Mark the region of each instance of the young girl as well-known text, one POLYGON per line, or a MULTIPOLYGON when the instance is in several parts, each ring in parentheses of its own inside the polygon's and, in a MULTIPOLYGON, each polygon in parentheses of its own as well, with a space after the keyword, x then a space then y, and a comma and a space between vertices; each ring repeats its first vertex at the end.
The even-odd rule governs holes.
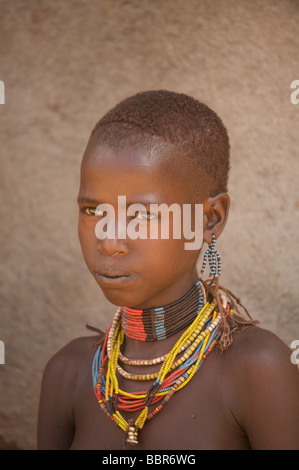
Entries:
POLYGON ((38 449, 187 449, 299 449, 299 376, 297 368, 290 360, 291 351, 276 335, 258 327, 233 293, 220 285, 221 257, 217 250, 217 240, 225 227, 229 210, 227 187, 229 168, 229 141, 225 127, 217 115, 205 105, 186 95, 165 91, 151 91, 140 93, 121 102, 100 120, 91 134, 82 162, 79 195, 79 236, 83 254, 88 268, 106 297, 117 309, 107 332, 74 340, 55 355, 49 362, 44 372, 39 413, 38 449), (198 219, 193 209, 202 208, 200 223, 203 241, 208 245, 186 250, 187 235, 176 236, 174 223, 182 222, 182 211, 178 217, 169 209, 169 231, 167 237, 162 237, 165 221, 157 210, 163 203, 166 208, 190 208, 190 220, 194 234, 198 219), (200 253, 205 254, 201 271, 197 266, 200 253), (157 228, 159 236, 151 237, 153 228, 157 228))

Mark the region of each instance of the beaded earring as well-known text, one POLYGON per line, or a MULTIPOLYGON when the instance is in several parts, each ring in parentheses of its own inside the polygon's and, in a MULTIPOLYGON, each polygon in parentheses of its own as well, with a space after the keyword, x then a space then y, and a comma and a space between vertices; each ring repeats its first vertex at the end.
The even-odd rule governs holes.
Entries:
POLYGON ((201 273, 203 273, 205 269, 207 261, 208 260, 210 268, 210 275, 214 278, 219 278, 221 274, 221 260, 220 256, 218 252, 215 248, 216 238, 214 234, 212 236, 212 242, 207 250, 204 255, 201 271, 201 273))

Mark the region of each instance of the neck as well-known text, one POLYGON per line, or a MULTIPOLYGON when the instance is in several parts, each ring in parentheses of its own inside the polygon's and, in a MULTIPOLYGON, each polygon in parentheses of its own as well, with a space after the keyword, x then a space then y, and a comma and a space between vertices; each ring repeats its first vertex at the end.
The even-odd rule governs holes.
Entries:
POLYGON ((125 307, 121 307, 121 323, 125 336, 132 339, 140 341, 149 341, 164 340, 181 330, 192 322, 204 305, 206 301, 204 290, 201 281, 197 281, 181 298, 165 306, 148 308, 142 310, 125 307))

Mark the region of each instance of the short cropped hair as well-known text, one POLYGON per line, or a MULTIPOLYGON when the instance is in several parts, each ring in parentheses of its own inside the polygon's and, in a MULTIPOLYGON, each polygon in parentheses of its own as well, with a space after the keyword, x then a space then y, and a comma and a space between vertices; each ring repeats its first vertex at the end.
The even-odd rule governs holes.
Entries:
POLYGON ((152 141, 153 145, 157 145, 157 139, 173 146, 178 150, 177 154, 181 159, 185 159, 193 163, 200 171, 202 175, 202 170, 210 179, 210 197, 227 191, 227 187, 230 164, 230 147, 228 134, 226 128, 217 114, 206 105, 194 98, 185 94, 162 90, 154 90, 139 93, 125 99, 110 110, 98 121, 91 134, 90 141, 95 141, 98 145, 102 143, 107 145, 114 149, 121 148, 130 141, 134 145, 141 145, 145 139, 148 143, 152 141))

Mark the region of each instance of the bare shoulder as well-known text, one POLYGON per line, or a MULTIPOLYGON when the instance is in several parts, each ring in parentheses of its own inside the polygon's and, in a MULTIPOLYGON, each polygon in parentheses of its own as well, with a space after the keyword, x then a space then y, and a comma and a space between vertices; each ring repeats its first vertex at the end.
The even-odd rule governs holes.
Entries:
POLYGON ((75 339, 59 350, 48 362, 44 370, 41 387, 38 418, 38 449, 69 449, 73 438, 75 426, 74 419, 74 408, 81 385, 86 373, 90 371, 93 358, 95 351, 95 345, 102 339, 101 334, 96 336, 83 337, 75 339))
POLYGON ((229 348, 223 355, 222 363, 224 371, 223 390, 227 403, 236 421, 242 429, 246 430, 252 447, 256 449, 299 449, 299 371, 297 365, 293 364, 291 359, 292 351, 278 336, 267 330, 254 326, 250 326, 233 334, 233 342, 229 348))
POLYGON ((253 367, 257 374, 263 369, 274 368, 281 366, 293 369, 291 358, 292 351, 288 345, 272 332, 266 329, 261 328, 257 326, 250 326, 233 333, 233 342, 228 351, 227 358, 229 360, 233 359, 234 363, 247 369, 247 371, 253 367))
POLYGON ((79 337, 71 341, 63 347, 50 358, 45 368, 44 373, 44 378, 50 377, 52 380, 54 376, 65 376, 65 379, 74 377, 82 367, 86 363, 91 361, 94 355, 96 347, 102 340, 104 336, 104 332, 102 335, 79 337))
POLYGON ((227 371, 231 371, 232 375, 244 383, 250 380, 254 381, 257 380, 260 382, 282 378, 285 381, 292 381, 299 386, 299 371, 297 366, 291 361, 292 352, 291 348, 274 333, 266 329, 261 328, 257 326, 251 326, 233 333, 233 341, 230 347, 223 355, 224 363, 227 371))

